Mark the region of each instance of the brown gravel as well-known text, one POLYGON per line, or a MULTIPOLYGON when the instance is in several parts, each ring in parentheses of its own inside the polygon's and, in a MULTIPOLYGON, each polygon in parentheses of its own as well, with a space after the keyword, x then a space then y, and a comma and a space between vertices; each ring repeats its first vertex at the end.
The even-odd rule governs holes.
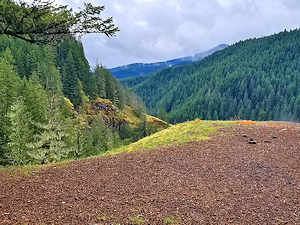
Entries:
POLYGON ((241 126, 224 129, 215 137, 210 140, 197 143, 191 143, 178 147, 111 156, 82 161, 73 162, 64 166, 51 167, 31 176, 23 177, 9 177, 2 174, 0 178, 0 225, 19 224, 159 224, 166 224, 166 218, 175 218, 178 224, 300 224, 300 131, 290 124, 278 124, 271 126, 264 124, 253 126, 241 126), (250 139, 254 140, 257 144, 248 144, 250 139))

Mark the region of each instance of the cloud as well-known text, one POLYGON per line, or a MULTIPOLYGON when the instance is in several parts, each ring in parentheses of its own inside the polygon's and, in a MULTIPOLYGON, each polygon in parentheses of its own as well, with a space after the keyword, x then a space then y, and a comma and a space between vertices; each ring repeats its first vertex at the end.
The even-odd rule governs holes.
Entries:
MULTIPOLYGON (((293 29, 299 27, 300 15, 300 4, 299 0, 209 0, 101 0, 93 0, 89 2, 106 6, 104 16, 113 16, 115 23, 119 26, 120 30, 116 37, 109 39, 102 35, 88 35, 82 39, 87 57, 92 65, 96 63, 100 63, 109 67, 136 62, 151 62, 169 59, 177 57, 190 55, 199 52, 204 51, 222 43, 232 44, 240 40, 267 35, 282 31, 284 29, 293 29)), ((69 4, 73 7, 80 7, 82 1, 58 0, 69 4)))

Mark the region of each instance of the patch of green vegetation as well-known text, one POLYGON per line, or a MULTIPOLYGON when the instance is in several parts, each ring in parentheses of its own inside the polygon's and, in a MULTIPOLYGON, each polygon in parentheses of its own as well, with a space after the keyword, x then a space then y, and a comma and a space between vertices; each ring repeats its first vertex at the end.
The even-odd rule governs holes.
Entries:
POLYGON ((109 217, 107 216, 100 216, 97 218, 101 221, 105 221, 109 219, 109 217))
POLYGON ((164 224, 169 224, 167 225, 171 224, 170 225, 178 224, 178 221, 175 219, 170 217, 166 217, 164 220, 164 224))
MULTIPOLYGON (((188 142, 198 141, 205 140, 209 139, 211 135, 217 133, 218 129, 222 128, 226 126, 235 126, 237 122, 233 121, 203 121, 198 119, 193 121, 183 123, 172 126, 166 129, 144 138, 136 142, 126 146, 121 147, 105 153, 100 156, 106 155, 115 154, 122 152, 130 152, 138 150, 149 149, 154 149, 158 147, 166 147, 172 145, 181 145, 188 142)), ((74 160, 66 160, 61 162, 46 164, 48 165, 33 165, 13 167, 14 166, 6 167, 0 167, 0 174, 13 177, 18 176, 31 176, 36 174, 40 172, 40 170, 45 169, 51 167, 55 167, 58 169, 68 168, 68 163, 74 160)), ((93 156, 80 160, 90 160, 88 159, 99 157, 99 156, 93 156)))
POLYGON ((39 172, 41 166, 20 166, 16 167, 4 167, 0 168, 0 174, 2 175, 6 175, 11 177, 20 176, 29 176, 34 175, 39 172))
POLYGON ((134 224, 139 225, 144 223, 145 221, 143 218, 135 216, 131 217, 130 218, 130 222, 131 220, 134 224))
POLYGON ((156 133, 150 136, 144 138, 138 141, 127 146, 125 146, 110 152, 107 154, 113 154, 126 151, 130 152, 132 151, 144 149, 154 149, 158 147, 164 147, 172 145, 181 145, 189 142, 205 140, 209 139, 211 135, 217 133, 218 129, 227 126, 231 125, 231 126, 235 123, 231 121, 202 121, 197 119, 193 121, 183 123, 172 126, 169 128, 156 133))
POLYGON ((50 167, 54 167, 60 169, 67 168, 68 166, 68 162, 73 161, 71 160, 67 160, 59 162, 43 165, 32 165, 18 166, 0 167, 0 174, 4 176, 5 175, 12 177, 23 176, 32 176, 39 173, 42 170, 50 167))
POLYGON ((120 225, 120 224, 115 216, 111 215, 112 216, 102 215, 98 215, 98 218, 97 216, 98 221, 100 221, 102 222, 98 224, 107 224, 116 225, 120 225))

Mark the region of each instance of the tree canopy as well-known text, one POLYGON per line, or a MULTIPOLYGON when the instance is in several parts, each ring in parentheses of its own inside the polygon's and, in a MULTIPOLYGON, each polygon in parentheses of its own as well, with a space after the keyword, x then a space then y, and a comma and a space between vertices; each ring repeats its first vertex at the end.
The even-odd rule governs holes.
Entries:
POLYGON ((109 37, 110 37, 120 30, 114 25, 112 17, 103 19, 101 16, 104 6, 95 6, 90 3, 84 3, 84 8, 76 12, 72 9, 65 5, 55 5, 54 0, 31 0, 30 2, 26 1, 8 0, 0 0, 0 35, 7 35, 25 40, 32 43, 54 44, 75 34, 81 35, 91 33, 102 33, 109 37))
POLYGON ((188 65, 168 68, 147 76, 133 79, 127 79, 124 83, 134 91, 145 103, 149 112, 155 115, 161 115, 160 110, 165 109, 171 122, 175 123, 194 119, 223 120, 233 118, 257 120, 279 120, 300 121, 300 29, 288 32, 284 32, 263 38, 241 41, 198 62, 188 65))
POLYGON ((62 41, 58 46, 31 44, 20 39, 2 35, 0 39, 0 166, 7 165, 43 164, 68 159, 76 159, 99 154, 107 151, 122 144, 127 144, 161 129, 161 125, 146 121, 144 105, 137 96, 122 87, 109 71, 102 66, 98 66, 92 71, 84 54, 83 47, 80 41, 73 37, 68 40, 62 41))

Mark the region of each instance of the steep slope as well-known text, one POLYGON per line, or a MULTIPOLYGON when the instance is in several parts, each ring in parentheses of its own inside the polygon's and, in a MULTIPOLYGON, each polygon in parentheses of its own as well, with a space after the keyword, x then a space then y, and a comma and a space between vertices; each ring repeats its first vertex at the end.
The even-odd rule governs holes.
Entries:
POLYGON ((151 114, 156 114, 161 107, 167 111, 171 121, 176 122, 190 120, 198 117, 202 119, 228 119, 236 117, 245 119, 260 120, 300 120, 300 30, 295 30, 290 32, 285 31, 271 36, 258 39, 252 39, 239 42, 221 51, 219 51, 199 62, 189 65, 166 69, 160 71, 146 79, 141 83, 132 88, 142 98, 151 114))
POLYGON ((122 87, 107 69, 99 66, 92 72, 84 54, 82 44, 74 38, 63 42, 57 47, 30 44, 21 40, 0 36, 0 165, 12 165, 43 164, 68 159, 76 159, 98 154, 124 144, 135 141, 159 130, 166 128, 168 124, 156 118, 145 115, 145 106, 133 93, 122 87))
POLYGON ((121 84, 128 88, 130 88, 142 83, 146 80, 152 75, 150 74, 146 75, 142 75, 140 76, 127 78, 121 79, 119 81, 121 84))
POLYGON ((214 48, 204 52, 191 56, 180 58, 175 59, 163 62, 151 63, 138 63, 122 66, 121 67, 111 68, 110 70, 114 76, 118 79, 122 79, 127 78, 150 74, 161 69, 162 69, 174 66, 179 65, 191 64, 192 62, 199 61, 206 57, 207 56, 225 48, 229 46, 225 44, 221 44, 214 48))

